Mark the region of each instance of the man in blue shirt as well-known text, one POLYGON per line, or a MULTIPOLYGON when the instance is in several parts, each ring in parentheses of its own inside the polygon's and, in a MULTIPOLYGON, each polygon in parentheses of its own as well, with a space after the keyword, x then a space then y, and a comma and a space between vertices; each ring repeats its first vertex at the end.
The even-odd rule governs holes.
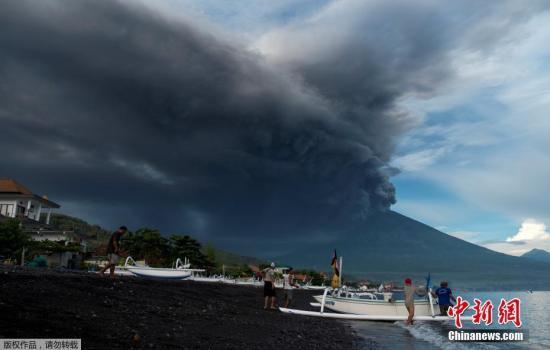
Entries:
POLYGON ((441 315, 447 315, 448 308, 452 305, 450 300, 456 301, 455 297, 454 297, 450 288, 448 288, 448 281, 442 281, 439 288, 437 288, 435 292, 431 292, 433 297, 437 297, 441 315))

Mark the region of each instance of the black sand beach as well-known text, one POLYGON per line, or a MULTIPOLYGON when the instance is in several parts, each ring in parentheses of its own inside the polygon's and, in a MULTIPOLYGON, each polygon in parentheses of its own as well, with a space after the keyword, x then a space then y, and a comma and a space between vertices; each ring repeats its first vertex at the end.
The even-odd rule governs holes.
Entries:
MULTIPOLYGON (((81 338, 83 349, 288 349, 347 349, 358 348, 358 339, 348 324, 339 321, 286 315, 276 311, 263 311, 262 288, 246 287, 185 281, 155 281, 129 277, 113 280, 88 273, 62 272, 49 270, 10 268, 2 267, 0 271, 0 338, 81 338)), ((306 309, 311 299, 311 291, 295 291, 295 306, 306 309)))

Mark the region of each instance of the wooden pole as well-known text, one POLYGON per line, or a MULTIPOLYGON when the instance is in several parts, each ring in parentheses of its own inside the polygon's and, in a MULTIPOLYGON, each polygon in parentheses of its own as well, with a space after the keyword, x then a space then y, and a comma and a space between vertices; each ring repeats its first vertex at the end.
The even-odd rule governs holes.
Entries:
POLYGON ((22 248, 21 257, 21 264, 19 265, 24 266, 25 258, 25 249, 26 251, 25 247, 22 248))
POLYGON ((342 256, 340 256, 339 261, 339 285, 341 288, 342 284, 342 272, 343 274, 342 267, 343 263, 342 262, 343 259, 342 256))

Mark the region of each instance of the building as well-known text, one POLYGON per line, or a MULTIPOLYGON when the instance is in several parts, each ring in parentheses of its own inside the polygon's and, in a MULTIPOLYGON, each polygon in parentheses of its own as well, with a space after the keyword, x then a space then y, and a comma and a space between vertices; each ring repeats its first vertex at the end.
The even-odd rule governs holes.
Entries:
POLYGON ((25 187, 14 180, 10 179, 4 179, 0 178, 0 214, 6 217, 28 219, 33 221, 40 222, 42 213, 46 213, 45 224, 48 225, 50 221, 52 210, 60 208, 60 205, 48 199, 47 196, 39 196, 33 193, 25 187))
MULTIPOLYGON (((58 242, 66 244, 73 243, 81 243, 80 238, 76 236, 72 230, 62 230, 52 227, 50 224, 51 215, 53 210, 60 208, 60 205, 48 199, 47 196, 40 196, 32 192, 27 188, 13 179, 0 178, 0 221, 12 218, 18 219, 24 232, 28 233, 33 240, 38 241, 47 241, 58 242)), ((71 267, 75 265, 75 261, 79 261, 78 252, 45 252, 42 255, 51 266, 71 267)))

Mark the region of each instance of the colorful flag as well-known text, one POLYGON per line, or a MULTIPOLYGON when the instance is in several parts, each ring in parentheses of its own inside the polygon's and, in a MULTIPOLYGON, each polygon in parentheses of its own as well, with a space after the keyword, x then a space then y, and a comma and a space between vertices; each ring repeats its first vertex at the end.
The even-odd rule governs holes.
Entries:
POLYGON ((340 280, 339 275, 340 277, 340 272, 338 266, 338 259, 337 255, 336 250, 334 250, 334 254, 332 260, 331 265, 333 269, 333 275, 331 285, 334 288, 338 288, 340 284, 340 280))

